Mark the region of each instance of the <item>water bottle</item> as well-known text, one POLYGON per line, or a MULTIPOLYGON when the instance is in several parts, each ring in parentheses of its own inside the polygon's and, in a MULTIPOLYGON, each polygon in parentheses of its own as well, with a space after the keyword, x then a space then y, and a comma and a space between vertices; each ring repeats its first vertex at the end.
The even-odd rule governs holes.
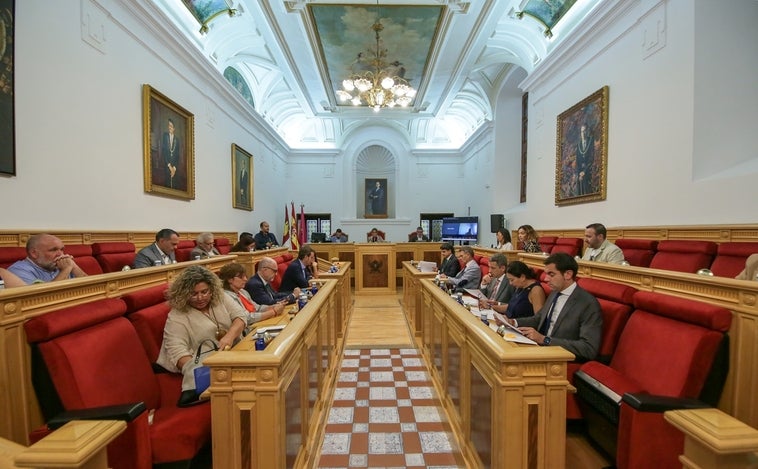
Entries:
POLYGON ((265 339, 263 333, 259 332, 256 335, 255 345, 255 349, 256 351, 260 351, 265 349, 266 345, 265 339))
POLYGON ((0 279, 0 290, 5 288, 5 284, 3 279, 0 279))
POLYGON ((154 263, 155 266, 159 266, 162 265, 162 261, 160 260, 155 260, 154 263))
POLYGON ((307 303, 307 296, 305 293, 301 293, 301 294, 297 302, 299 310, 302 310, 307 303))
POLYGON ((481 320, 485 325, 489 326, 489 321, 486 312, 482 312, 480 316, 481 320))
POLYGON ((457 293, 456 295, 456 299, 459 304, 463 305, 464 303, 462 297, 462 293, 457 293))
POLYGON ((311 284, 311 294, 314 295, 318 292, 318 284, 314 281, 312 281, 311 284))

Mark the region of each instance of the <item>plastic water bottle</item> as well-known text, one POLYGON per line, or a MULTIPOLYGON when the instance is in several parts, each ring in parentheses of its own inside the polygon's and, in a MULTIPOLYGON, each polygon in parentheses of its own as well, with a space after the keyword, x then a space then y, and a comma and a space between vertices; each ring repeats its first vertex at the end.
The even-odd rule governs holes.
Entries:
POLYGON ((0 279, 0 290, 5 288, 5 284, 3 279, 0 279))
POLYGON ((256 335, 255 345, 255 349, 256 351, 260 351, 265 349, 266 345, 265 339, 263 333, 259 332, 256 335))
POLYGON ((297 303, 298 305, 298 309, 301 310, 302 310, 307 303, 307 296, 305 293, 301 293, 297 303))
POLYGON ((163 264, 161 260, 155 260, 154 263, 155 266, 159 266, 163 264))
POLYGON ((489 326, 489 321, 486 312, 482 312, 480 316, 481 321, 486 325, 489 326))
POLYGON ((318 284, 314 281, 312 282, 311 283, 311 294, 314 295, 318 292, 318 284))

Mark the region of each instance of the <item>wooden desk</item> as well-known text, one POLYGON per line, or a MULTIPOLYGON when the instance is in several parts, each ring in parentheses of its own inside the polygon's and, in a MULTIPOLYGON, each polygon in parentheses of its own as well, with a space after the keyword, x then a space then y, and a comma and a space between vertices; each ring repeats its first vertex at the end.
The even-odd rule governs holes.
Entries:
POLYGON ((431 279, 437 275, 433 272, 429 273, 421 272, 409 261, 402 262, 403 284, 403 310, 418 347, 421 348, 421 337, 422 333, 421 322, 421 312, 423 304, 423 297, 420 282, 423 279, 431 279))
POLYGON ((396 270, 395 243, 355 243, 356 253, 356 292, 366 294, 384 294, 396 292, 396 270))
POLYGON ((420 314, 422 353, 431 373, 432 380, 451 419, 450 424, 463 443, 462 452, 468 467, 515 468, 563 468, 566 462, 565 445, 566 395, 568 384, 565 364, 574 358, 573 354, 560 347, 523 346, 507 342, 460 305, 428 279, 420 279, 419 283, 423 300, 420 314))

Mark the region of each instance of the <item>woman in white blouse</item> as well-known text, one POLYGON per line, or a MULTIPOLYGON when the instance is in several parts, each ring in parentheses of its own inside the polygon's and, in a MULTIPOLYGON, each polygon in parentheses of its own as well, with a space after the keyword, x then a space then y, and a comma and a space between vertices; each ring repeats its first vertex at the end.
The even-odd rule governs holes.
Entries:
POLYGON ((502 227, 497 229, 496 235, 497 243, 495 248, 499 250, 515 250, 511 242, 511 236, 509 231, 502 227))

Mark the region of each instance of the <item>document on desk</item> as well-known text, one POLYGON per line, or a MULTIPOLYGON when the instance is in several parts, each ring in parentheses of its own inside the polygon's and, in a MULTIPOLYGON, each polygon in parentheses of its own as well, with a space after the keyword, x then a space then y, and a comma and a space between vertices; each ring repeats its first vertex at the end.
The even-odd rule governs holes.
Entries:
POLYGON ((506 321, 506 317, 500 313, 494 312, 493 316, 505 325, 506 329, 505 333, 503 336, 507 341, 525 344, 538 345, 536 342, 530 339, 525 336, 515 327, 511 325, 506 321))
POLYGON ((467 293, 475 298, 480 299, 485 299, 484 295, 480 290, 476 289, 464 289, 467 293))
POLYGON ((419 271, 428 273, 431 272, 436 272, 437 270, 437 266, 436 262, 424 261, 419 261, 418 263, 418 267, 419 271))

